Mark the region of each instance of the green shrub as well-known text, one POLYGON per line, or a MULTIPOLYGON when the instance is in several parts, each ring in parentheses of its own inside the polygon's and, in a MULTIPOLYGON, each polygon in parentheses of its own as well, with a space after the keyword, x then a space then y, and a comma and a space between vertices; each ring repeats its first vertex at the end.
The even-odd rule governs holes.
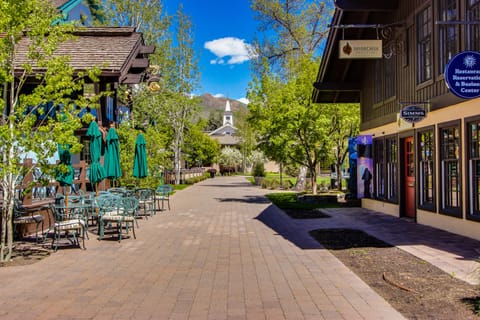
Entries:
POLYGON ((260 162, 257 162, 254 167, 253 170, 253 176, 258 177, 265 177, 266 174, 265 171, 264 163, 260 162))

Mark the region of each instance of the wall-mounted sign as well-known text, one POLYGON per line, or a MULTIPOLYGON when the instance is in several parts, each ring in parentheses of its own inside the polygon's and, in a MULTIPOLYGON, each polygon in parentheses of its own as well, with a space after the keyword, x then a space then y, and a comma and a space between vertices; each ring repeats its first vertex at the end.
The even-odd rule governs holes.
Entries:
POLYGON ((425 109, 419 106, 415 105, 410 105, 401 109, 400 113, 400 117, 405 121, 411 123, 415 123, 420 121, 424 119, 426 115, 426 113, 425 109))
POLYGON ((452 58, 446 66, 444 78, 445 78, 446 84, 452 93, 461 98, 470 99, 480 97, 480 53, 473 51, 465 51, 459 53, 452 58))
POLYGON ((340 40, 339 45, 339 59, 375 59, 382 58, 383 51, 382 50, 382 40, 340 40))

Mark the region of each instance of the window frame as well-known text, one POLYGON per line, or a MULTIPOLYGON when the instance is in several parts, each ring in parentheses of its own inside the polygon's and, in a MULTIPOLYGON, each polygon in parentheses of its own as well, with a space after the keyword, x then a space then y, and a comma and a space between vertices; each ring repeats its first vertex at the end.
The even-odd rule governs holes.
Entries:
POLYGON ((429 4, 417 12, 415 17, 416 25, 416 31, 415 29, 416 37, 416 84, 420 85, 433 80, 433 39, 432 41, 433 33, 433 11, 432 5, 429 4))
MULTIPOLYGON (((437 49, 438 54, 437 57, 437 67, 439 76, 443 77, 446 65, 455 54, 459 52, 460 40, 460 25, 455 24, 453 25, 439 25, 437 30, 438 34, 436 43, 438 44, 437 49)), ((438 20, 442 22, 460 20, 460 8, 458 0, 439 0, 436 9, 436 16, 438 20), (455 15, 449 15, 449 8, 454 5, 455 15)))
POLYGON ((438 168, 439 186, 439 213, 459 218, 462 218, 463 201, 462 196, 463 195, 462 180, 462 128, 460 120, 446 122, 438 125, 438 150, 437 150, 439 162, 438 168), (446 197, 445 189, 448 182, 452 182, 452 174, 445 175, 445 164, 449 164, 454 161, 456 161, 456 170, 457 174, 456 179, 456 186, 459 190, 456 191, 458 206, 445 205, 446 197), (448 147, 452 144, 450 143, 445 147, 442 133, 445 129, 457 128, 458 136, 458 141, 454 152, 458 154, 455 159, 451 158, 444 158, 444 150, 449 148, 448 147))
POLYGON ((385 171, 385 142, 383 137, 381 138, 377 138, 373 140, 373 148, 374 152, 373 163, 374 170, 373 175, 373 198, 381 200, 385 200, 385 180, 386 176, 385 171))
POLYGON ((386 155, 385 156, 385 162, 386 184, 386 201, 394 203, 398 203, 399 195, 399 166, 400 162, 399 160, 400 152, 398 135, 391 135, 385 137, 385 143, 384 143, 386 155), (392 153, 391 146, 394 144, 389 144, 389 142, 394 142, 396 148, 395 153, 395 159, 391 159, 392 153), (395 172, 391 172, 392 168, 395 172))
POLYGON ((436 203, 437 199, 436 194, 436 152, 435 129, 434 125, 416 130, 416 147, 417 175, 416 179, 417 183, 417 206, 419 209, 436 212, 436 203), (430 183, 432 184, 431 192, 432 194, 432 201, 424 201, 425 197, 429 189, 425 189, 423 186, 425 183, 424 176, 424 163, 431 163, 430 172, 428 175, 431 179, 430 183), (431 132, 431 147, 430 152, 431 156, 431 160, 425 161, 424 162, 426 150, 422 144, 422 135, 427 132, 431 132))
MULTIPOLYGON (((465 42, 465 50, 480 51, 480 24, 471 24, 470 25, 466 25, 464 38, 465 42), (472 33, 474 38, 472 40, 472 33)), ((470 21, 476 21, 480 20, 480 0, 468 0, 465 5, 465 20, 470 21), (474 8, 474 10, 471 9, 474 8)))
MULTIPOLYGON (((465 126, 465 150, 466 176, 466 188, 467 194, 466 215, 466 219, 480 222, 480 191, 477 195, 477 199, 472 199, 473 194, 472 192, 473 190, 472 185, 474 181, 471 168, 470 160, 475 159, 480 163, 480 116, 464 118, 465 126), (472 156, 472 152, 474 149, 472 143, 472 135, 470 130, 470 126, 473 122, 478 124, 477 133, 477 145, 476 156, 472 156), (472 201, 477 201, 478 207, 476 213, 472 213, 472 201)), ((480 169, 477 175, 480 180, 480 169)))

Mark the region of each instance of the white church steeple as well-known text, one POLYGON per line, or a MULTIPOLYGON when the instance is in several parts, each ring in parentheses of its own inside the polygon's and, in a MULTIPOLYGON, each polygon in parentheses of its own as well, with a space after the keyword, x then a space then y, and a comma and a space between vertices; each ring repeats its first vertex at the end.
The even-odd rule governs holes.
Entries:
POLYGON ((230 103, 228 99, 226 102, 225 111, 223 117, 223 126, 228 125, 233 126, 233 113, 231 112, 230 103))

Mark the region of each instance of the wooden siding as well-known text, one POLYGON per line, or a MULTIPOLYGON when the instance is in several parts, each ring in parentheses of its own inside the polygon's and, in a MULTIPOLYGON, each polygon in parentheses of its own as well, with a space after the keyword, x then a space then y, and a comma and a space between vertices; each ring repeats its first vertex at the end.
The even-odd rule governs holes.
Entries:
MULTIPOLYGON (((380 103, 374 103, 374 86, 379 85, 374 83, 372 75, 375 71, 373 61, 364 61, 364 76, 362 84, 361 104, 362 108, 361 129, 365 130, 389 123, 396 120, 396 115, 405 102, 412 103, 430 102, 430 110, 440 109, 449 105, 453 101, 462 101, 450 94, 438 65, 438 32, 439 28, 436 24, 437 1, 401 0, 397 11, 385 14, 391 22, 405 22, 396 38, 402 41, 404 51, 398 54, 395 69, 396 79, 395 100, 389 99, 380 103), (432 43, 432 58, 433 64, 432 79, 417 85, 416 75, 417 71, 415 14, 428 5, 433 5, 432 28, 433 32, 432 43)), ((464 42, 462 40, 460 50, 464 50, 464 42)), ((460 20, 465 20, 464 16, 460 16, 460 20)), ((462 15, 466 10, 460 10, 462 15)))

